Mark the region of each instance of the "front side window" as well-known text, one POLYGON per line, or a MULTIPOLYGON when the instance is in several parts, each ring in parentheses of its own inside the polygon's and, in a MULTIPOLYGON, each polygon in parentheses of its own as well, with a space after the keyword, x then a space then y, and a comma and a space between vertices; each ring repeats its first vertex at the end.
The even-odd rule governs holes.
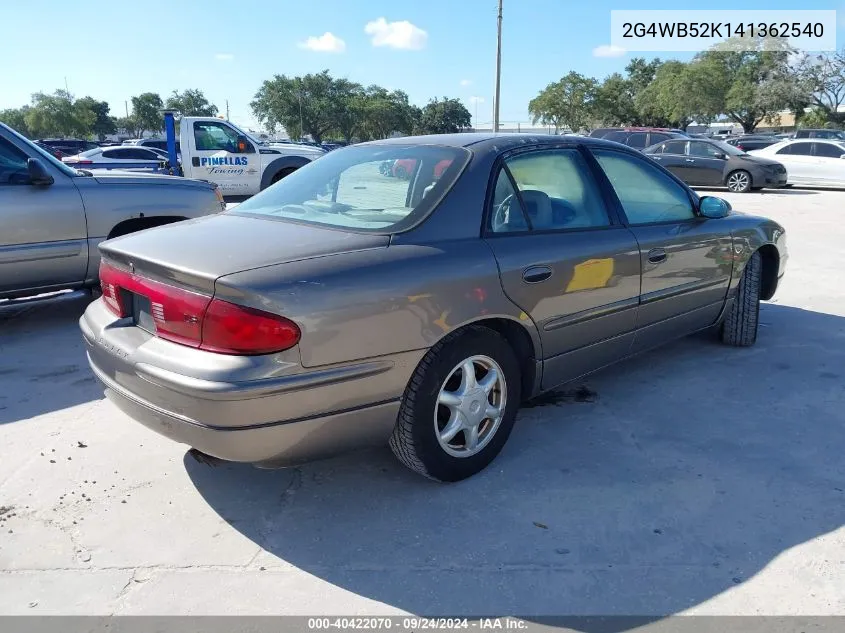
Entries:
POLYGON ((27 156, 20 150, 4 139, 0 138, 0 185, 25 184, 29 184, 29 178, 27 164, 27 156))
POLYGON ((520 154, 506 160, 506 164, 519 190, 524 212, 533 230, 549 230, 605 227, 611 224, 598 189, 580 152, 575 149, 557 149, 520 154))
POLYGON ((203 121, 194 122, 194 136, 197 150, 204 151, 218 151, 237 152, 237 142, 239 136, 235 130, 222 123, 203 121))
POLYGON ((633 225, 667 222, 688 221, 696 216, 686 190, 648 161, 620 152, 608 150, 594 149, 593 153, 611 183, 629 221, 633 225))
POLYGON ((815 143, 815 155, 820 157, 835 158, 840 158, 845 153, 845 149, 836 146, 830 143, 815 143))
POLYGON ((469 158, 470 152, 464 148, 441 146, 411 146, 387 144, 356 146, 333 151, 306 165, 228 212, 304 223, 339 227, 362 232, 389 233, 404 230, 423 218, 444 193, 451 189, 469 158), (397 177, 393 168, 396 164, 414 166, 410 173, 397 177))

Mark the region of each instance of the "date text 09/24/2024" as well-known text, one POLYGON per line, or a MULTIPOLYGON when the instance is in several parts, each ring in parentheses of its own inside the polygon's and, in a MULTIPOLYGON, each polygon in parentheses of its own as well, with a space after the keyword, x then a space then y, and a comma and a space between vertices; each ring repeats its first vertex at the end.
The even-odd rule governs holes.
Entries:
POLYGON ((527 628, 527 623, 523 620, 512 618, 481 618, 476 620, 467 618, 430 618, 414 616, 399 617, 316 617, 308 619, 307 630, 363 630, 367 631, 382 630, 414 631, 435 630, 521 630, 527 628))

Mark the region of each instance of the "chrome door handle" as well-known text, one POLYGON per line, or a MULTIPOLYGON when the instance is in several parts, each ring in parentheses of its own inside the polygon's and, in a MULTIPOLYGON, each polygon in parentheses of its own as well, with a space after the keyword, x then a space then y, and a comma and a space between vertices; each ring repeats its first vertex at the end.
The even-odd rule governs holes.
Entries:
POLYGON ((696 162, 694 161, 696 160, 687 158, 686 160, 685 158, 685 162, 689 162, 691 163, 696 162))
POLYGON ((658 264, 663 262, 667 260, 667 255, 664 249, 660 248, 656 248, 648 251, 648 261, 651 263, 658 264))

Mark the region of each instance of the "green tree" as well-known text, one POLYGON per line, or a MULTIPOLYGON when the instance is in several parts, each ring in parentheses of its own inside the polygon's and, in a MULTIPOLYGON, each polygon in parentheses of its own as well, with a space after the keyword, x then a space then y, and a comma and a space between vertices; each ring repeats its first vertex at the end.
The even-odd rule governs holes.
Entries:
POLYGON ((823 114, 824 123, 830 122, 841 126, 845 121, 845 112, 843 108, 845 104, 845 48, 837 53, 812 56, 805 54, 799 65, 799 73, 811 94, 810 101, 815 107, 813 118, 818 122, 823 114))
POLYGON ((147 92, 139 95, 131 97, 132 109, 132 117, 138 136, 142 136, 145 131, 158 132, 162 132, 164 128, 164 124, 162 112, 164 105, 162 99, 157 93, 147 92))
POLYGON ((820 108, 813 108, 802 114, 802 115, 798 120, 798 127, 811 128, 820 129, 818 128, 835 127, 835 124, 831 123, 829 119, 829 114, 820 108))
POLYGON ((615 126, 624 125, 632 125, 638 119, 638 112, 635 104, 633 82, 618 73, 613 73, 597 86, 592 108, 592 119, 595 124, 615 126))
POLYGON ((106 135, 116 133, 116 119, 109 115, 110 108, 108 102, 100 101, 88 96, 76 100, 75 107, 86 109, 94 113, 95 119, 92 128, 92 132, 101 141, 105 139, 106 135))
POLYGON ((677 61, 669 61, 662 64, 657 71, 653 80, 636 98, 637 109, 643 118, 653 125, 685 128, 691 121, 709 122, 715 119, 722 111, 723 104, 724 82, 713 66, 696 62, 689 64, 677 61))
POLYGON ((32 105, 26 113, 24 119, 26 126, 34 137, 57 136, 90 136, 93 132, 93 128, 97 115, 83 104, 75 102, 71 94, 63 90, 57 90, 51 95, 40 93, 32 94, 32 105))
POLYGON ((358 97, 358 110, 360 114, 360 124, 356 131, 356 135, 363 140, 386 138, 395 132, 409 134, 419 127, 420 123, 421 111, 410 104, 408 96, 405 92, 397 90, 391 92, 380 86, 370 85, 358 97))
POLYGON ((348 104, 348 98, 352 97, 346 92, 353 85, 349 82, 340 83, 330 75, 328 69, 319 73, 306 75, 302 77, 289 77, 285 75, 276 75, 270 80, 265 80, 251 103, 252 110, 257 119, 272 129, 279 125, 283 126, 291 137, 309 134, 317 143, 322 142, 323 137, 333 129, 338 129, 338 120, 348 104))
POLYGON ((424 134, 436 134, 453 133, 471 127, 471 114, 460 100, 445 97, 442 99, 434 98, 422 109, 418 125, 420 132, 424 134))
POLYGON ((732 38, 696 56, 695 61, 701 64, 709 75, 721 77, 722 111, 742 126, 747 133, 753 132, 759 123, 775 116, 778 112, 789 109, 797 110, 807 103, 806 84, 790 63, 791 56, 796 52, 780 40, 761 38, 732 38))
POLYGON ((32 136, 25 121, 29 106, 24 106, 21 108, 13 108, 0 111, 0 122, 4 123, 19 133, 30 138, 32 136))
POLYGON ((138 138, 143 131, 140 127, 139 124, 131 114, 129 117, 119 117, 116 121, 117 130, 122 130, 132 138, 138 138))
POLYGON ((545 125, 554 125, 556 131, 564 127, 568 127, 573 131, 581 130, 587 126, 596 110, 595 105, 596 94, 598 85, 595 79, 586 77, 573 70, 557 82, 549 84, 540 94, 529 102, 528 110, 532 117, 535 125, 538 121, 545 125))
POLYGON ((218 112, 218 108, 209 102, 202 91, 198 89, 186 89, 181 93, 174 91, 172 95, 166 99, 165 108, 177 111, 181 116, 217 116, 218 112))

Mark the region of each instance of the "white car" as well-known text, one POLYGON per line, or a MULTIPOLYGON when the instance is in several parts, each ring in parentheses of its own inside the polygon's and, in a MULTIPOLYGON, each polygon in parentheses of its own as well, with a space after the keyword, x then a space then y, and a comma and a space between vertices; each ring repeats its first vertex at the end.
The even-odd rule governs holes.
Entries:
POLYGON ((112 147, 101 147, 63 158, 63 162, 73 165, 83 165, 95 163, 129 163, 150 162, 150 166, 154 167, 153 161, 158 164, 167 157, 150 148, 131 146, 114 146, 112 147))
POLYGON ((788 175, 788 183, 800 186, 845 187, 845 141, 831 140, 814 138, 812 139, 792 139, 779 142, 765 148, 748 152, 751 155, 773 159, 781 163, 786 167, 788 175))

